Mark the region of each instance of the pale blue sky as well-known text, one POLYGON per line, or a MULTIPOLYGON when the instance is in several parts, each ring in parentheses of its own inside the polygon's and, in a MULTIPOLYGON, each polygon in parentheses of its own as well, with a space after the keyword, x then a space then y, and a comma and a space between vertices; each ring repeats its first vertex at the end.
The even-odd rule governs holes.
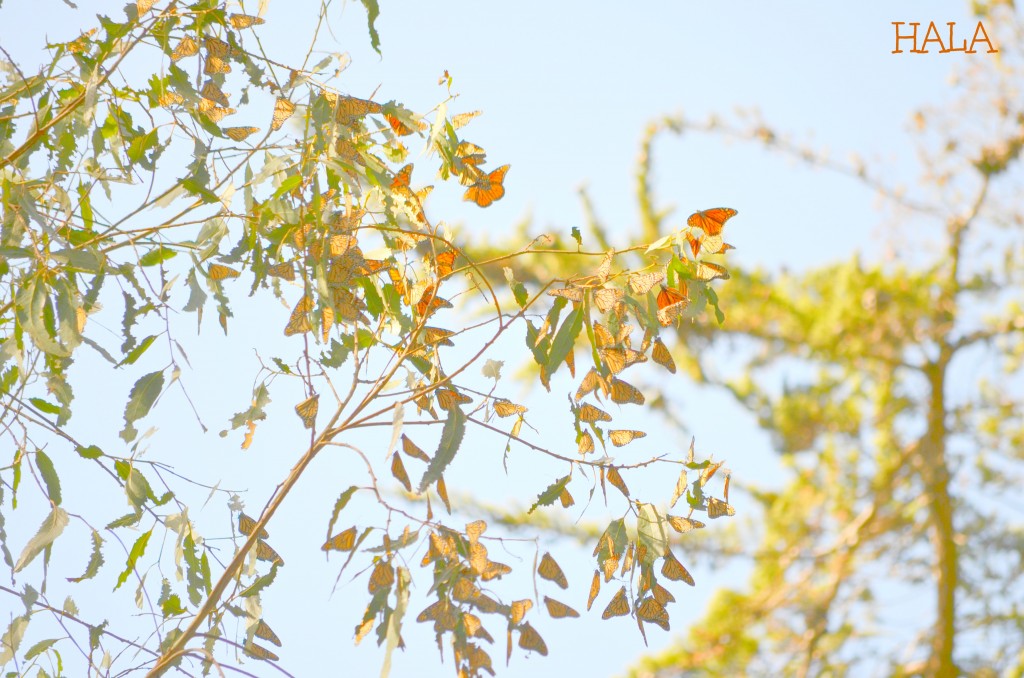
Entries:
MULTIPOLYGON (((810 2, 648 3, 634 11, 620 2, 402 3, 381 0, 382 60, 369 49, 363 7, 353 2, 330 9, 336 43, 325 32, 322 50, 350 52, 354 61, 336 86, 356 96, 398 100, 415 111, 427 111, 445 96, 436 79, 447 69, 460 96, 452 109, 485 111, 466 131, 495 164, 511 163, 504 199, 485 211, 463 202, 457 186, 439 187, 430 198, 428 210, 477 234, 500 234, 530 213, 534 234, 582 224, 577 188, 587 185, 602 220, 623 244, 631 240, 637 221, 632 180, 641 132, 651 118, 679 112, 696 119, 714 113, 733 121, 736 108, 755 109, 778 131, 844 159, 852 152, 880 161, 885 176, 911 185, 916 171, 909 117, 917 107, 942 104, 950 71, 963 59, 986 59, 989 55, 893 55, 893 21, 968 21, 962 2, 810 2)), ((676 225, 691 211, 724 204, 740 210, 728 229, 734 260, 748 266, 803 268, 849 256, 856 249, 873 256, 885 250, 875 196, 849 180, 819 172, 745 144, 690 133, 682 138, 664 138, 656 148, 656 192, 663 202, 677 204, 676 225)), ((297 676, 327 675, 326 662, 357 675, 377 675, 382 654, 370 639, 353 649, 352 629, 365 601, 365 581, 344 585, 327 601, 340 558, 326 565, 316 549, 332 500, 360 468, 334 461, 307 482, 309 503, 289 502, 270 531, 288 564, 263 600, 267 616, 285 642, 282 661, 297 676), (309 520, 313 531, 282 529, 309 520)), ((181 449, 182 469, 198 460, 211 482, 242 462, 250 466, 245 500, 255 511, 297 455, 289 423, 242 455, 236 437, 216 438, 226 416, 242 408, 257 368, 252 353, 230 352, 209 311, 202 346, 196 341, 190 385, 202 400, 206 384, 238 383, 229 403, 213 392, 206 406, 224 411, 204 418, 212 433, 203 437, 179 398, 180 424, 165 419, 152 445, 181 449)), ((600 600, 594 613, 577 622, 532 618, 550 647, 551 656, 525 658, 518 652, 498 676, 615 675, 645 650, 632 620, 600 621, 600 600)), ((666 384, 666 393, 689 421, 702 449, 728 461, 736 479, 779 478, 778 459, 752 419, 718 395, 666 384)), ((6 0, 0 12, 0 44, 29 67, 45 34, 54 40, 73 39, 82 23, 58 0, 6 0)), ((513 458, 507 486, 500 473, 500 450, 474 456, 472 450, 461 452, 449 483, 499 484, 495 496, 517 495, 524 504, 557 475, 539 475, 531 457, 513 458)), ((315 3, 270 1, 261 34, 269 52, 284 62, 294 61, 308 42, 315 3)), ((428 584, 422 583, 404 634, 409 648, 396 656, 393 676, 451 676, 450 649, 440 667, 430 631, 413 622, 428 584)), ((682 603, 672 609, 674 633, 683 631, 718 584, 740 584, 742 571, 696 565, 697 590, 675 590, 682 603)), ((560 598, 582 609, 586 594, 589 552, 573 556, 568 546, 556 546, 574 587, 560 598)), ((238 303, 233 330, 259 333, 266 324, 260 310, 238 303)), ((228 533, 220 498, 207 507, 199 525, 210 536, 228 533)), ((80 16, 100 8, 119 14, 121 4, 79 1, 80 16)), ((652 650, 670 644, 672 636, 652 627, 648 632, 652 650)), ((105 381, 103 387, 123 394, 131 383, 125 374, 105 381)), ((504 654, 504 631, 493 624, 496 665, 504 654)), ((583 519, 606 520, 606 510, 595 502, 583 519)), ((293 404, 281 397, 274 406, 285 420, 293 404)), ((102 399, 78 405, 84 420, 102 399)), ((689 437, 658 442, 683 448, 689 437)), ((274 676, 251 661, 246 669, 274 676)), ((745 503, 741 494, 733 501, 742 515, 745 503)), ((728 284, 719 289, 728 310, 728 284)))

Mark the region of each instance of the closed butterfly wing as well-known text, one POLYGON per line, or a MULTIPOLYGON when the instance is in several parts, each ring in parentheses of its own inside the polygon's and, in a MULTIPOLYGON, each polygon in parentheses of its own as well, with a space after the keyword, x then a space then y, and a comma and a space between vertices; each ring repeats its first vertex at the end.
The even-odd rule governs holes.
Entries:
POLYGON ((617 302, 623 298, 624 294, 622 290, 614 288, 602 288, 594 291, 594 302, 597 307, 602 313, 606 313, 614 307, 617 302))
POLYGON ((601 584, 601 575, 599 570, 595 570, 592 580, 588 596, 587 610, 590 610, 594 601, 599 593, 601 584))
POLYGON ((218 281, 226 279, 239 277, 240 272, 230 267, 219 264, 211 264, 209 267, 208 273, 211 279, 218 281))
POLYGON ((438 404, 443 410, 450 410, 460 405, 471 403, 473 399, 464 395, 453 389, 447 388, 439 388, 435 393, 438 404))
POLYGON ((264 541, 258 540, 256 546, 256 557, 258 560, 270 562, 274 564, 284 565, 284 562, 280 555, 264 541))
POLYGON ((311 429, 315 426, 315 421, 318 411, 318 404, 319 394, 315 394, 295 406, 295 410, 302 421, 304 428, 311 429))
POLYGON ((720 235, 725 224, 729 219, 737 214, 736 209, 726 208, 715 208, 696 212, 689 217, 687 221, 688 226, 701 229, 706 234, 710 236, 720 235))
POLYGON ((646 436, 646 432, 635 430, 611 430, 609 433, 609 437, 613 444, 618 447, 624 446, 635 440, 646 436))
POLYGON ((538 632, 527 622, 520 627, 520 635, 518 644, 520 648, 536 652, 545 657, 548 653, 548 649, 544 641, 538 632))
POLYGON ((710 262, 697 262, 696 267, 695 275, 698 280, 709 282, 716 279, 729 279, 730 275, 724 267, 718 264, 710 262))
POLYGON ((653 596, 641 602, 638 606, 636 611, 638 619, 647 622, 656 624, 666 631, 670 631, 669 618, 668 613, 664 606, 657 600, 653 596))
POLYGON ((678 289, 667 287, 662 285, 661 290, 656 299, 658 310, 657 314, 659 322, 662 326, 667 326, 673 323, 681 314, 685 310, 689 303, 688 297, 678 289))
POLYGON ((304 295, 294 308, 284 331, 285 336, 291 336, 297 334, 301 334, 310 331, 312 327, 308 316, 309 312, 313 310, 314 304, 312 298, 308 295, 304 295))
POLYGON ((511 165, 504 165, 484 176, 466 190, 464 200, 473 202, 480 207, 487 207, 503 197, 505 193, 503 182, 511 165))
POLYGON ((634 386, 617 378, 613 378, 609 384, 612 401, 621 404, 632 404, 643 405, 645 402, 645 396, 634 386))
POLYGON ((207 57, 204 63, 204 74, 211 75, 230 73, 232 69, 224 58, 211 55, 207 57))
MULTIPOLYGON (((257 523, 257 521, 248 516, 243 512, 239 512, 238 522, 239 532, 246 536, 250 536, 255 528, 257 523)), ((269 539, 269 534, 266 529, 261 529, 259 535, 259 539, 269 539)))
POLYGON ((355 546, 357 534, 357 528, 353 526, 337 534, 329 539, 322 545, 321 550, 326 551, 334 550, 343 551, 347 551, 352 550, 355 546))
POLYGON ((390 589, 393 585, 395 581, 395 572, 394 568, 389 561, 382 560, 378 562, 373 571, 368 582, 368 587, 369 593, 373 594, 382 589, 390 589))
POLYGON ((271 130, 275 131, 279 130, 290 117, 294 114, 296 107, 294 103, 283 97, 278 97, 276 100, 271 125, 271 130))
POLYGON ((594 423, 600 421, 611 421, 612 419, 608 413, 588 403, 582 405, 579 410, 578 415, 580 421, 586 423, 594 423))
POLYGON ((257 624, 254 633, 255 637, 265 640, 279 647, 282 645, 281 641, 268 624, 267 624, 261 619, 257 624))
POLYGON ((454 269, 454 264, 459 253, 455 250, 447 250, 438 254, 434 260, 434 268, 436 273, 439 278, 443 278, 451 274, 454 269))
POLYGON ((665 279, 665 274, 659 271, 658 272, 638 273, 631 274, 628 280, 628 286, 633 294, 643 295, 650 291, 653 287, 661 282, 665 279))
POLYGON ((263 660, 275 661, 279 661, 279 656, 267 649, 255 643, 249 643, 244 646, 244 650, 246 654, 252 657, 263 660))
POLYGON ((543 578, 557 584, 561 589, 568 589, 568 583, 564 573, 557 563, 549 553, 545 553, 538 567, 538 574, 543 578))
POLYGON ((239 30, 249 28, 256 25, 260 25, 265 23, 265 20, 257 16, 245 14, 234 13, 234 14, 229 15, 229 21, 234 28, 239 30))
POLYGON ((184 58, 198 54, 199 50, 198 45, 194 39, 188 36, 184 36, 178 43, 172 53, 171 57, 172 61, 177 61, 184 58))
POLYGON ((630 608, 626 593, 626 589, 624 585, 615 595, 606 607, 602 614, 602 619, 606 620, 615 617, 629 615, 630 608))
POLYGON ((660 338, 655 340, 651 356, 655 363, 660 365, 672 373, 676 373, 676 366, 673 357, 660 338))
POLYGON ((231 127, 223 128, 222 131, 232 140, 241 142, 253 134, 259 132, 259 128, 251 126, 240 126, 236 127, 231 127))
POLYGON ((603 348, 611 346, 617 343, 616 339, 604 325, 594 320, 593 325, 594 335, 597 348, 603 348))
POLYGON ((380 103, 348 96, 341 96, 337 98, 336 109, 336 116, 339 122, 343 124, 348 125, 364 115, 382 113, 383 108, 380 103))
POLYGON ((582 302, 584 297, 584 289, 575 287, 567 287, 558 289, 548 290, 548 294, 551 296, 561 297, 573 302, 578 303, 582 302))
POLYGON ((211 36, 206 36, 204 39, 204 46, 209 56, 224 58, 228 57, 231 49, 230 44, 218 38, 211 36))
POLYGON ((581 455, 593 452, 595 448, 593 437, 589 431, 583 431, 580 436, 578 446, 578 451, 581 455))
POLYGON ((495 412, 498 416, 503 418, 515 415, 524 414, 528 409, 524 406, 513 403, 510 401, 502 399, 494 402, 493 407, 495 412))
POLYGON ((576 610, 569 606, 561 602, 545 596, 544 602, 549 614, 552 618, 572 618, 581 616, 576 610))
POLYGON ((686 569, 675 557, 669 550, 666 550, 663 566, 661 571, 663 576, 673 581, 682 581, 691 586, 695 586, 695 582, 690 574, 686 569))
POLYGON ((707 497, 707 511, 709 519, 715 519, 720 517, 735 516, 735 509, 730 504, 712 497, 707 497))

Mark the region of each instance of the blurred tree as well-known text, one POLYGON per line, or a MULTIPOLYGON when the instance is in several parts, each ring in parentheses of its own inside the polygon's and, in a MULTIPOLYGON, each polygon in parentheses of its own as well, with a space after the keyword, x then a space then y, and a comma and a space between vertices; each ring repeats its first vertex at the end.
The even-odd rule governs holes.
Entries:
MULTIPOLYGON (((594 404, 644 405, 645 399, 621 374, 636 365, 675 371, 658 332, 711 306, 721 316, 711 282, 729 275, 720 264, 705 261, 728 214, 710 213, 666 237, 624 248, 551 246, 535 241, 482 260, 465 256, 458 236, 427 215, 428 188, 415 183, 408 144, 422 141, 442 179, 456 179, 464 198, 483 208, 502 198, 508 165, 489 167, 485 150, 462 136, 475 114, 450 114, 452 79, 443 74, 444 100, 425 117, 397 103, 351 97, 330 87, 347 62, 333 55, 289 68, 263 51, 261 16, 231 12, 218 0, 182 3, 139 0, 69 42, 51 44, 52 61, 29 73, 4 52, 0 103, 0 420, 12 459, 0 472, 0 548, 12 582, 0 594, 25 606, 4 619, 0 663, 23 675, 237 671, 240 654, 275 663, 280 639, 266 620, 260 594, 283 578, 274 535, 296 530, 271 520, 286 501, 312 501, 294 491, 301 477, 335 478, 324 540, 306 550, 335 552, 367 582, 364 602, 348 597, 357 642, 373 631, 385 650, 384 673, 401 636, 414 576, 433 600, 415 619, 432 625, 439 649, 450 643, 453 671, 464 677, 493 671, 488 626, 506 631, 506 659, 514 648, 547 654, 529 593, 568 585, 554 557, 534 551, 526 588, 498 581, 513 569, 487 555, 505 540, 449 499, 445 478, 470 428, 498 435, 496 446, 549 460, 530 511, 571 507, 574 492, 600 492, 613 513, 596 543, 588 609, 604 583, 622 584, 601 603, 605 618, 626 615, 667 628, 672 594, 658 581, 694 583, 668 547, 668 532, 704 527, 689 515, 730 516, 733 509, 709 485, 720 465, 695 458, 693 446, 624 464, 607 453, 646 436, 594 404), (181 320, 194 314, 199 328, 211 294, 232 358, 255 346, 259 373, 217 445, 183 451, 156 434, 157 424, 183 429, 183 407, 191 407, 204 433, 205 402, 241 400, 231 383, 187 369, 204 344, 190 340, 181 320), (534 435, 527 407, 503 396, 497 346, 511 328, 526 334, 519 350, 534 361, 544 387, 562 366, 575 378, 577 345, 588 366, 563 408, 563 438, 534 435), (297 451, 294 464, 251 516, 231 488, 251 461, 232 464, 230 477, 211 477, 207 465, 230 444, 249 451, 273 423, 297 451), (666 468, 675 482, 676 516, 627 488, 631 474, 666 468), (244 275, 250 296, 291 310, 244 330, 234 324, 244 275), (554 288, 551 274, 517 282, 510 263, 536 256, 569 270, 554 288), (232 519, 199 527, 198 512, 215 495, 231 508, 232 519), (295 420, 272 417, 270 396, 294 403, 295 420), (451 308, 455 297, 486 316, 473 324, 451 308), (648 252, 642 270, 625 270, 622 258, 638 248, 648 252), (98 581, 101 603, 79 605, 79 592, 98 581), (83 394, 95 413, 87 422, 71 417, 83 394), (494 283, 480 270, 508 268, 494 283), (184 395, 176 409, 168 401, 172 386, 184 395), (129 615, 142 610, 149 635, 129 615), (362 467, 347 473, 340 456, 362 467)), ((578 611, 544 595, 547 617, 574 617, 578 611)), ((364 0, 375 48, 377 3, 364 0)), ((482 482, 466 490, 492 491, 482 482)))
MULTIPOLYGON (((1024 220, 1021 151, 1024 146, 1024 100, 1020 95, 1024 26, 1010 2, 974 7, 998 38, 998 56, 959 61, 954 95, 913 117, 921 138, 922 190, 906 192, 891 186, 862 163, 842 164, 794 144, 761 121, 746 127, 674 119, 651 128, 725 135, 754 142, 877 190, 898 212, 884 232, 900 239, 884 262, 866 263, 859 256, 803 273, 735 272, 727 289, 729 317, 721 332, 684 324, 679 339, 677 360, 697 382, 726 388, 770 432, 790 478, 780 490, 768 490, 751 481, 739 484, 763 509, 763 520, 686 545, 689 556, 704 550, 718 565, 733 557, 753 564, 747 588, 723 591, 678 646, 637 663, 634 676, 709 675, 1020 675, 1024 670, 1021 488, 1024 454, 1024 220), (741 366, 723 373, 721 364, 741 366)), ((662 228, 646 183, 646 153, 641 173, 641 205, 650 229, 662 228)), ((823 228, 836 228, 843 209, 838 205, 823 228)))

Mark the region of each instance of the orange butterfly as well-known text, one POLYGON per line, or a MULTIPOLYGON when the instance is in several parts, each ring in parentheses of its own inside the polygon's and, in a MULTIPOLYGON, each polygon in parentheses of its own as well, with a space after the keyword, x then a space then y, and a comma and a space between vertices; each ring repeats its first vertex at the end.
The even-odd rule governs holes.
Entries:
POLYGON ((458 254, 456 250, 447 250, 438 254, 434 259, 434 265, 435 271, 439 278, 445 277, 451 274, 454 269, 454 263, 457 258, 458 254))
POLYGON ((727 270, 721 265, 710 262, 697 262, 696 269, 696 278, 700 280, 709 282, 716 279, 729 279, 730 276, 727 270))
POLYGON ((198 53, 199 49, 198 44, 190 37, 187 36, 182 38, 172 53, 171 57, 172 61, 176 61, 186 57, 192 56, 198 53))
POLYGON ((628 285, 631 291, 635 294, 645 294, 657 284, 661 282, 665 279, 665 274, 660 272, 650 272, 642 274, 636 273, 630 275, 628 281, 628 285))
POLYGON ((632 441, 646 436, 646 432, 635 430, 610 430, 609 435, 610 439, 615 446, 620 447, 630 443, 632 441))
POLYGON ((585 454, 595 451, 593 437, 589 431, 583 431, 580 437, 578 448, 578 452, 581 454, 585 454))
POLYGON ((616 616, 623 616, 629 614, 630 608, 626 595, 626 589, 624 585, 614 596, 602 614, 602 619, 606 620, 616 616))
POLYGON ((267 624, 261 619, 257 624, 254 634, 257 637, 268 641, 279 647, 282 645, 282 644, 279 638, 267 624))
POLYGON ((503 165, 486 175, 479 177, 475 183, 467 189, 464 195, 464 200, 475 202, 480 207, 484 208, 489 206, 494 202, 501 199, 506 194, 502 183, 511 165, 503 165))
POLYGON ((561 602, 545 596, 544 601, 550 616, 554 618, 579 617, 579 613, 571 607, 561 602))
POLYGON ((578 303, 582 302, 584 295, 584 289, 575 287, 567 287, 558 289, 548 290, 547 294, 551 296, 562 297, 573 302, 578 303))
POLYGON ((498 400, 493 403, 493 407, 495 412, 498 416, 503 418, 524 413, 528 410, 526 407, 504 399, 502 400, 498 400))
POLYGON ((686 569, 675 557, 669 550, 666 550, 662 570, 662 574, 667 578, 674 581, 683 581, 691 586, 695 586, 695 582, 690 574, 686 569))
POLYGON ((548 649, 544 641, 538 632, 527 622, 520 627, 519 647, 528 650, 537 651, 540 655, 545 656, 548 654, 548 649))
POLYGON ((258 560, 271 562, 273 564, 279 564, 283 566, 284 562, 280 555, 264 541, 258 539, 256 546, 256 557, 258 560))
POLYGON ((657 624, 666 631, 670 630, 668 613, 662 604, 652 597, 641 602, 636 611, 638 619, 648 622, 657 624))
POLYGON ((545 553, 541 560, 537 570, 539 575, 543 578, 556 583, 561 589, 568 589, 568 583, 563 571, 557 563, 549 553, 545 553))
POLYGON ((252 27, 252 26, 264 24, 265 20, 257 16, 244 14, 238 14, 237 13, 229 15, 229 20, 232 26, 237 29, 243 29, 252 27))
POLYGON ((314 427, 315 421, 318 411, 318 404, 319 394, 315 394, 296 405, 294 409, 303 422, 304 428, 311 429, 314 427))
POLYGON ((402 136, 410 135, 419 129, 421 131, 425 129, 425 125, 421 122, 417 128, 413 128, 404 122, 397 116, 389 113, 385 113, 384 116, 388 122, 395 134, 402 136))
MULTIPOLYGON (((241 511, 238 518, 239 531, 244 535, 248 537, 252 533, 258 522, 241 511)), ((261 539, 265 539, 269 538, 269 534, 265 528, 260 530, 259 537, 261 539)))
POLYGON ((247 655, 263 660, 275 661, 279 660, 279 656, 267 649, 254 643, 250 643, 244 646, 244 650, 247 655))
POLYGON ((279 130, 295 111, 296 107, 294 103, 287 99, 282 97, 278 97, 275 102, 271 125, 271 130, 275 131, 279 130))
POLYGON ((595 570, 588 597, 587 611, 589 611, 600 590, 601 576, 599 571, 595 570))
POLYGON ((735 509, 730 504, 712 497, 707 497, 707 509, 708 517, 712 519, 725 516, 735 516, 735 509))
POLYGON ((578 414, 579 420, 586 423, 593 423, 599 421, 611 421, 612 419, 608 413, 590 404, 585 404, 581 406, 578 414))
POLYGON ((673 323, 687 306, 689 302, 688 297, 677 289, 667 287, 662 284, 661 291, 656 298, 658 309, 657 315, 659 323, 663 326, 667 326, 673 323))
POLYGON ((375 567, 370 577, 368 584, 369 592, 372 594, 381 589, 390 589, 394 583, 395 579, 395 571, 389 561, 381 560, 375 567))
POLYGON ((230 138, 235 141, 244 141, 249 136, 255 133, 259 132, 259 128, 250 126, 243 126, 239 127, 231 127, 223 128, 222 131, 230 138))
POLYGON ((432 284, 425 288, 416 306, 417 314, 422 317, 430 313, 439 308, 452 308, 451 302, 436 295, 436 285, 432 284))
POLYGON ((352 550, 355 546, 357 531, 356 527, 353 526, 329 539, 322 545, 321 550, 325 551, 334 550, 345 551, 352 550))
POLYGON ((726 208, 715 208, 696 212, 689 217, 687 221, 688 226, 699 228, 709 236, 715 236, 720 235, 725 224, 729 219, 737 214, 736 209, 726 208))
POLYGON ((660 338, 655 340, 651 356, 654 361, 672 373, 676 373, 676 366, 673 357, 660 338))
POLYGON ((643 405, 645 402, 645 396, 634 386, 617 378, 613 378, 610 383, 611 398, 613 402, 621 404, 634 404, 643 405))
POLYGON ((209 275, 211 279, 218 281, 226 279, 239 277, 239 271, 227 266, 219 264, 211 264, 209 268, 209 275))

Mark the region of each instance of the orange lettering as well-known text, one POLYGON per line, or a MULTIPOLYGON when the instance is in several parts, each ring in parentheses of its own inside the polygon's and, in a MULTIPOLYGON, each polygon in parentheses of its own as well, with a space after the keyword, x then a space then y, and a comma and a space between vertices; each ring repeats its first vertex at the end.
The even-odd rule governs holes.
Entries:
POLYGON ((910 51, 917 52, 917 29, 920 24, 917 22, 911 22, 910 24, 913 28, 913 33, 910 35, 901 35, 899 27, 906 22, 892 22, 895 27, 896 39, 896 48, 891 53, 903 53, 903 51, 900 47, 900 40, 911 40, 915 48, 910 51))
POLYGON ((963 39, 963 45, 959 48, 954 47, 954 32, 955 22, 947 22, 947 26, 949 27, 949 39, 948 46, 943 52, 967 52, 967 41, 963 39))
POLYGON ((979 42, 983 42, 988 45, 987 53, 995 53, 1000 51, 993 46, 981 21, 979 21, 972 39, 969 52, 974 53, 974 45, 979 42), (979 33, 985 37, 981 41, 978 37, 979 33))
POLYGON ((937 42, 940 48, 940 53, 946 51, 934 22, 930 22, 923 41, 922 41, 920 50, 913 50, 914 52, 925 53, 929 51, 927 47, 930 42, 937 42))

